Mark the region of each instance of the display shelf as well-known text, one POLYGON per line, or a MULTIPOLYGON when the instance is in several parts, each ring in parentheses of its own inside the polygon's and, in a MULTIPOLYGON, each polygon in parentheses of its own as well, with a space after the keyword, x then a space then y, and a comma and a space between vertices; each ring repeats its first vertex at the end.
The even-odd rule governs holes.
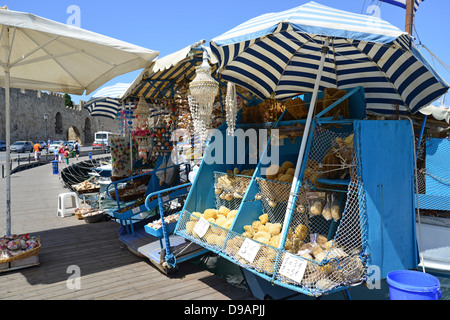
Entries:
POLYGON ((318 178, 317 181, 318 183, 330 185, 335 185, 348 186, 350 182, 350 179, 332 179, 322 178, 318 178))
MULTIPOLYGON (((411 162, 402 167, 396 164, 409 161, 412 144, 396 139, 386 143, 390 138, 405 135, 408 139, 411 132, 405 121, 366 121, 364 89, 360 88, 349 89, 343 98, 320 110, 312 122, 308 136, 271 137, 259 157, 256 167, 234 219, 224 228, 216 224, 217 217, 205 223, 208 209, 219 210, 213 186, 214 172, 225 172, 229 168, 217 159, 217 145, 212 143, 207 147, 204 158, 192 186, 176 228, 175 233, 216 253, 258 276, 265 281, 311 296, 320 296, 363 282, 367 276, 367 268, 372 265, 380 266, 382 275, 394 268, 414 267, 414 235, 405 229, 400 233, 395 229, 399 221, 403 221, 410 227, 414 222, 410 213, 412 202, 412 190, 406 184, 414 180, 408 176, 412 171, 411 162), (305 153, 295 185, 278 181, 281 177, 273 175, 270 179, 268 174, 275 145, 279 148, 277 165, 288 161, 296 165, 302 139, 307 139, 305 153), (321 117, 345 99, 348 99, 349 118, 335 120, 321 117), (401 202, 406 212, 399 213, 392 201, 396 194, 391 187, 398 187, 397 191, 403 195, 401 202), (320 205, 316 203, 318 191, 334 197, 336 201, 321 200, 320 205), (396 243, 380 242, 376 240, 388 236, 391 232, 395 233, 396 243), (281 223, 281 231, 264 235, 266 225, 270 228, 281 223), (331 216, 325 209, 327 203, 334 204, 338 207, 331 216), (347 154, 341 154, 335 159, 330 158, 336 150, 344 147, 347 154), (389 225, 385 224, 387 211, 391 212, 389 225), (397 181, 391 182, 394 174, 402 177, 397 181), (195 228, 204 233, 194 233, 195 228), (390 188, 387 194, 382 188, 390 188), (379 162, 390 168, 385 169, 379 162)), ((303 120, 285 122, 282 115, 278 121, 265 126, 274 129, 284 126, 302 125, 303 120)), ((308 105, 311 96, 306 94, 303 99, 308 105)), ((322 92, 318 99, 324 98, 322 92)), ((223 154, 229 154, 224 148, 223 154)))

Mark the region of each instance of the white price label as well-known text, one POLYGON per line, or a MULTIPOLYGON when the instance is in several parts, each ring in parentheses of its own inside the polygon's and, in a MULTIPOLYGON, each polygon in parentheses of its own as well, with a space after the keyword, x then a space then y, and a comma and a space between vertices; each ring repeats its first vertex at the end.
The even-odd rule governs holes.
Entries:
POLYGON ((134 207, 136 208, 132 208, 132 213, 135 214, 139 213, 141 211, 140 207, 134 207))
POLYGON ((239 257, 240 256, 251 263, 253 263, 254 260, 257 254, 261 247, 262 246, 258 243, 247 238, 248 239, 245 239, 238 252, 239 257))
POLYGON ((280 274, 286 277, 299 283, 302 281, 307 264, 307 260, 301 258, 286 252, 286 253, 279 271, 280 274))
POLYGON ((200 238, 204 236, 210 226, 210 224, 207 220, 202 217, 201 217, 194 227, 193 230, 200 238))

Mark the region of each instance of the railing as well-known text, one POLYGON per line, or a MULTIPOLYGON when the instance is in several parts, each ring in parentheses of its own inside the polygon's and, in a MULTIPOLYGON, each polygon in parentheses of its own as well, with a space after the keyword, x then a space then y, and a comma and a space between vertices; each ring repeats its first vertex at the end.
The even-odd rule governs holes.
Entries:
MULTIPOLYGON (((11 174, 12 174, 23 169, 28 169, 28 168, 46 164, 56 159, 53 153, 47 153, 43 154, 42 151, 38 162, 34 158, 34 152, 23 156, 19 154, 15 155, 16 154, 11 154, 11 158, 9 163, 10 169, 11 174)), ((98 150, 81 151, 79 156, 87 156, 90 151, 93 155, 99 154, 103 154, 106 152, 101 149, 96 149, 98 150)), ((0 163, 1 169, 2 178, 6 178, 6 170, 7 162, 2 162, 4 163, 0 163)))

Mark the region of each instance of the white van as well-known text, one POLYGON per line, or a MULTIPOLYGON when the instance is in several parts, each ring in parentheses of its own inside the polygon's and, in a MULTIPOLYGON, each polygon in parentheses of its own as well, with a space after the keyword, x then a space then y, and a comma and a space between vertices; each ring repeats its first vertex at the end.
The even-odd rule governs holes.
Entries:
POLYGON ((119 136, 119 134, 105 131, 99 131, 95 133, 95 136, 93 144, 92 143, 93 149, 103 149, 101 148, 109 149, 109 140, 110 136, 119 136))

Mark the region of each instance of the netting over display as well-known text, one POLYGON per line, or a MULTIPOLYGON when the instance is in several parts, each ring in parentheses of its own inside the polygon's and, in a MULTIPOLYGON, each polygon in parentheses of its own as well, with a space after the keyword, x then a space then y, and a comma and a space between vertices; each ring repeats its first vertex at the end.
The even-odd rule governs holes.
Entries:
POLYGON ((450 210, 450 165, 447 158, 450 154, 450 140, 445 138, 424 138, 418 149, 418 154, 417 167, 418 171, 417 178, 417 190, 419 194, 419 208, 422 209, 421 213, 427 213, 435 215, 448 215, 444 212, 450 210))
POLYGON ((366 214, 363 187, 359 172, 360 164, 357 145, 353 143, 354 137, 351 123, 342 127, 338 127, 326 125, 316 126, 306 159, 303 177, 299 182, 298 191, 290 197, 292 184, 288 182, 270 180, 266 178, 236 175, 215 172, 214 178, 215 196, 215 208, 208 209, 201 213, 184 211, 177 227, 177 233, 223 256, 241 266, 259 273, 269 280, 307 294, 317 296, 363 281, 365 277, 365 258, 362 253, 366 236, 366 214), (255 208, 259 208, 259 212, 255 213, 255 208))
POLYGON ((214 185, 215 191, 215 203, 217 209, 223 206, 231 210, 237 210, 239 207, 249 186, 251 180, 251 176, 255 170, 251 169, 243 172, 249 175, 242 175, 228 173, 218 172, 214 173, 215 177, 215 181, 214 185))
POLYGON ((284 246, 285 250, 277 266, 276 279, 284 283, 300 286, 314 295, 319 295, 339 287, 361 282, 365 276, 364 262, 361 255, 365 213, 361 179, 358 173, 359 165, 358 153, 353 144, 353 133, 349 131, 340 134, 329 128, 318 127, 314 135, 309 154, 301 187, 295 199, 295 203, 290 204, 293 212, 284 246), (303 274, 295 274, 300 270, 303 274))

